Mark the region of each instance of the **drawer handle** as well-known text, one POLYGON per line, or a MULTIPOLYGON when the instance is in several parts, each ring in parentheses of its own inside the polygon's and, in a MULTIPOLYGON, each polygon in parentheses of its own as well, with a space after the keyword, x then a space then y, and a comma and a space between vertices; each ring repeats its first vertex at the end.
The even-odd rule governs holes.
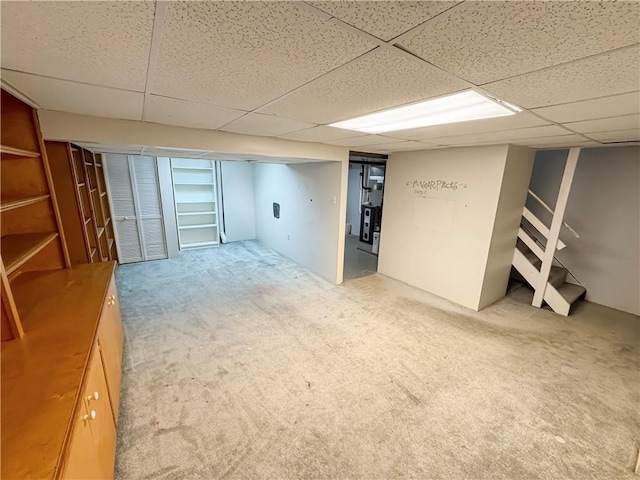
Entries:
POLYGON ((87 400, 91 401, 92 400, 98 400, 99 398, 99 394, 96 390, 93 394, 87 396, 87 400))
POLYGON ((82 416, 82 419, 85 420, 95 420, 96 416, 96 411, 91 409, 90 414, 86 414, 82 416))

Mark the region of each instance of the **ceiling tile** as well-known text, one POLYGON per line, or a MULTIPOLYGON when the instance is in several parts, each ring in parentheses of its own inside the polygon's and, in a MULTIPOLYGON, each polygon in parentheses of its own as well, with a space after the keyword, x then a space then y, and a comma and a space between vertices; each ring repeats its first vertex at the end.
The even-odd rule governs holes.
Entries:
MULTIPOLYGON (((351 138, 358 134, 352 130, 348 130, 326 126, 317 126, 312 128, 281 135, 280 138, 292 140, 311 142, 323 142, 331 140, 335 140, 345 138, 351 138)), ((362 136, 367 135, 363 133, 362 136)))
POLYGON ((325 23, 307 10, 296 6, 295 2, 170 2, 167 13, 153 92, 161 95, 245 110, 251 110, 357 57, 374 47, 373 43, 330 23, 325 23))
POLYGON ((587 120, 631 114, 640 113, 640 91, 630 93, 569 103, 536 109, 532 111, 555 122, 562 123, 587 120))
POLYGON ((640 114, 633 115, 629 115, 577 122, 562 124, 570 129, 580 133, 615 131, 631 129, 640 130, 640 114))
POLYGON ((144 117, 145 121, 185 127, 209 129, 217 129, 230 122, 244 115, 247 112, 242 111, 192 102, 151 95, 145 100, 144 117))
POLYGON ((352 147, 370 146, 373 145, 389 143, 393 142, 395 140, 388 137, 377 135, 365 135, 363 136, 359 136, 343 139, 334 140, 322 142, 324 143, 341 146, 352 147))
POLYGON ((517 145, 523 145, 532 147, 543 146, 556 146, 561 145, 570 146, 575 145, 575 146, 586 143, 594 143, 582 135, 572 134, 567 135, 561 135, 544 137, 540 137, 524 139, 518 139, 508 142, 517 145))
POLYGON ((310 124, 273 116, 254 113, 249 113, 221 128, 220 130, 235 133, 263 136, 276 136, 299 130, 306 129, 315 125, 310 124))
POLYGON ((87 115, 114 118, 140 120, 142 115, 142 109, 144 97, 142 93, 104 87, 94 86, 11 71, 2 70, 1 74, 2 78, 21 92, 35 101, 44 109, 87 115))
POLYGON ((448 136, 490 132, 511 129, 546 125, 552 123, 543 120, 524 111, 511 116, 494 118, 427 127, 393 132, 389 132, 388 135, 397 138, 412 140, 420 140, 448 136))
POLYGON ((585 135, 597 141, 606 142, 634 141, 640 141, 640 131, 637 129, 627 129, 629 130, 613 131, 601 132, 589 133, 585 135))
POLYGON ((452 1, 426 2, 412 1, 389 2, 377 1, 313 1, 308 3, 332 15, 342 21, 379 38, 386 41, 390 40, 452 7, 460 2, 452 1))
POLYGON ((389 108, 398 106, 465 89, 467 84, 427 64, 389 50, 381 48, 352 62, 344 67, 302 87, 296 91, 260 109, 263 112, 320 124, 331 123, 389 108))
POLYGON ((2 21, 1 28, 2 50, 2 67, 10 69, 81 82, 139 91, 144 91, 145 86, 155 8, 155 2, 149 1, 121 2, 106 1, 102 2, 44 2, 2 2, 2 21))
POLYGON ((400 41, 403 47, 432 63, 460 77, 479 85, 638 43, 638 27, 640 20, 640 4, 633 2, 593 2, 581 1, 565 2, 555 1, 541 2, 515 1, 511 2, 466 2, 446 12, 429 22, 424 30, 406 41, 400 41))
POLYGON ((431 140, 435 143, 443 145, 469 145, 479 143, 487 143, 491 142, 508 143, 513 140, 571 134, 572 133, 559 126, 553 125, 543 126, 510 130, 446 137, 431 140))
POLYGON ((532 108, 571 102, 637 91, 640 84, 640 46, 636 46, 585 59, 489 84, 484 86, 486 90, 506 100, 526 108, 532 108))
POLYGON ((401 142, 395 142, 382 144, 378 144, 371 146, 371 149, 376 151, 374 153, 387 153, 399 151, 420 150, 427 149, 430 147, 436 147, 436 145, 429 145, 421 142, 413 141, 405 141, 401 142))

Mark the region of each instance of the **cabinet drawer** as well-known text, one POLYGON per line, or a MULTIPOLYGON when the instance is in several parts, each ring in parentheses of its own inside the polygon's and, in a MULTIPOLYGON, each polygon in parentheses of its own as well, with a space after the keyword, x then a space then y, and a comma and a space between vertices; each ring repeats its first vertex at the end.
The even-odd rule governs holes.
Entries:
POLYGON ((107 299, 102 311, 98 333, 98 341, 102 355, 102 359, 114 421, 117 425, 120 389, 120 385, 122 366, 122 358, 124 335, 116 287, 114 278, 112 277, 107 295, 107 299))
POLYGON ((62 472, 62 479, 109 479, 113 477, 116 435, 102 363, 99 349, 94 346, 87 374, 85 386, 82 392, 69 445, 64 456, 62 472))

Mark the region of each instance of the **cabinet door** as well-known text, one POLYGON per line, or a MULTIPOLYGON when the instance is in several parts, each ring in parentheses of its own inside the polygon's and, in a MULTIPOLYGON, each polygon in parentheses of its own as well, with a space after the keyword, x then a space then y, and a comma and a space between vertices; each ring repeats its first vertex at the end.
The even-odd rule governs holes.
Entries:
POLYGON ((99 349, 94 347, 87 373, 87 379, 81 396, 71 440, 64 457, 62 479, 108 479, 113 478, 115 451, 116 431, 111 412, 106 383, 101 362, 99 349))
POLYGON ((98 341, 102 355, 102 361, 107 384, 114 421, 117 425, 121 375, 122 365, 122 358, 124 335, 119 306, 116 287, 114 278, 112 277, 107 297, 107 301, 103 308, 98 335, 98 341))

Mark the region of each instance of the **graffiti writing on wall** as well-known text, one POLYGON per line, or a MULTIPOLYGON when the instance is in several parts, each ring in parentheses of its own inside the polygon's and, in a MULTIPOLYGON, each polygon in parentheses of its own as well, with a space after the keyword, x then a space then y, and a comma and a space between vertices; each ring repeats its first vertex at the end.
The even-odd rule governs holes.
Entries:
POLYGON ((414 180, 406 182, 406 185, 414 190, 414 193, 419 196, 425 196, 431 191, 435 191, 446 190, 455 191, 467 188, 467 184, 458 181, 436 180, 414 180))

